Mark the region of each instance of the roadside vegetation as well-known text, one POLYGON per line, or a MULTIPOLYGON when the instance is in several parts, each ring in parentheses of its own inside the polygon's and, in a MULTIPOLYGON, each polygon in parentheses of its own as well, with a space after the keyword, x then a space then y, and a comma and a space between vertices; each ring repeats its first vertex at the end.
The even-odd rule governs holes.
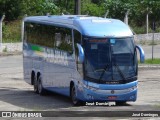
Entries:
POLYGON ((147 59, 145 60, 145 64, 160 64, 160 58, 154 58, 153 60, 151 59, 147 59))
POLYGON ((20 42, 21 40, 21 20, 16 20, 9 22, 5 22, 3 25, 3 43, 7 43, 20 42))

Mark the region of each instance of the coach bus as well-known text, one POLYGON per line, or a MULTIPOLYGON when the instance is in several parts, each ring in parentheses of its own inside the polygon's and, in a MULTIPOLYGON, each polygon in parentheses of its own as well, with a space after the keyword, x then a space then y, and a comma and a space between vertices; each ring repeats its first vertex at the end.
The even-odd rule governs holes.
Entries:
POLYGON ((139 53, 141 62, 144 62, 144 53, 143 49, 139 46, 135 45, 134 36, 132 30, 125 24, 121 21, 116 19, 110 19, 98 17, 82 15, 54 15, 52 16, 36 16, 26 17, 23 21, 22 28, 23 50, 23 59, 24 77, 25 81, 33 86, 35 92, 42 95, 49 91, 64 95, 70 97, 73 104, 77 105, 82 102, 94 102, 98 101, 105 102, 114 102, 118 104, 122 104, 131 101, 136 101, 137 95, 137 89, 138 79, 137 77, 138 69, 137 50, 139 53))

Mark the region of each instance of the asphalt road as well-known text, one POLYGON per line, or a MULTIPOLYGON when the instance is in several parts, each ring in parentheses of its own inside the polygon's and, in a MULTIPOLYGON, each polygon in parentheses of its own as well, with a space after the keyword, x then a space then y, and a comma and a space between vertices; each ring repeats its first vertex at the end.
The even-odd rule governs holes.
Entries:
POLYGON ((22 58, 23 57, 19 55, 17 56, 12 56, 0 57, 0 111, 25 111, 29 110, 36 111, 42 110, 49 111, 59 110, 57 111, 148 111, 154 111, 156 110, 160 111, 160 69, 156 70, 150 70, 148 69, 139 71, 139 75, 138 78, 139 82, 138 89, 138 98, 136 102, 128 102, 128 104, 124 106, 86 106, 74 107, 71 103, 69 98, 53 93, 51 93, 46 96, 38 96, 40 95, 34 93, 33 91, 33 87, 30 85, 24 82, 23 77, 22 58))

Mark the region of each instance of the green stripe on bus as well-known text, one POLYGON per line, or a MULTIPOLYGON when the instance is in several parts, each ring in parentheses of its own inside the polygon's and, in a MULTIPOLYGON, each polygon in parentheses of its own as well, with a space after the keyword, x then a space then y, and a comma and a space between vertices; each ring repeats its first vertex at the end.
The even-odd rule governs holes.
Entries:
POLYGON ((31 48, 33 51, 37 51, 42 52, 44 50, 40 47, 35 45, 32 45, 31 48))

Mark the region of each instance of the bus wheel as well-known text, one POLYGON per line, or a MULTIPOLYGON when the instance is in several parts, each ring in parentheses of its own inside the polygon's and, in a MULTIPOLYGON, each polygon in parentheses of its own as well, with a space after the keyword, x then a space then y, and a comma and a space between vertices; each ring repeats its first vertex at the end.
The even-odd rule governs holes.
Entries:
POLYGON ((40 95, 44 95, 45 93, 45 91, 42 85, 41 75, 40 77, 39 75, 38 80, 38 92, 40 95))
POLYGON ((74 84, 71 89, 71 98, 73 105, 77 106, 80 105, 80 101, 78 99, 77 101, 76 94, 76 90, 74 84))
POLYGON ((34 92, 37 93, 38 93, 38 86, 36 76, 34 76, 33 84, 34 83, 33 85, 34 87, 34 92))

